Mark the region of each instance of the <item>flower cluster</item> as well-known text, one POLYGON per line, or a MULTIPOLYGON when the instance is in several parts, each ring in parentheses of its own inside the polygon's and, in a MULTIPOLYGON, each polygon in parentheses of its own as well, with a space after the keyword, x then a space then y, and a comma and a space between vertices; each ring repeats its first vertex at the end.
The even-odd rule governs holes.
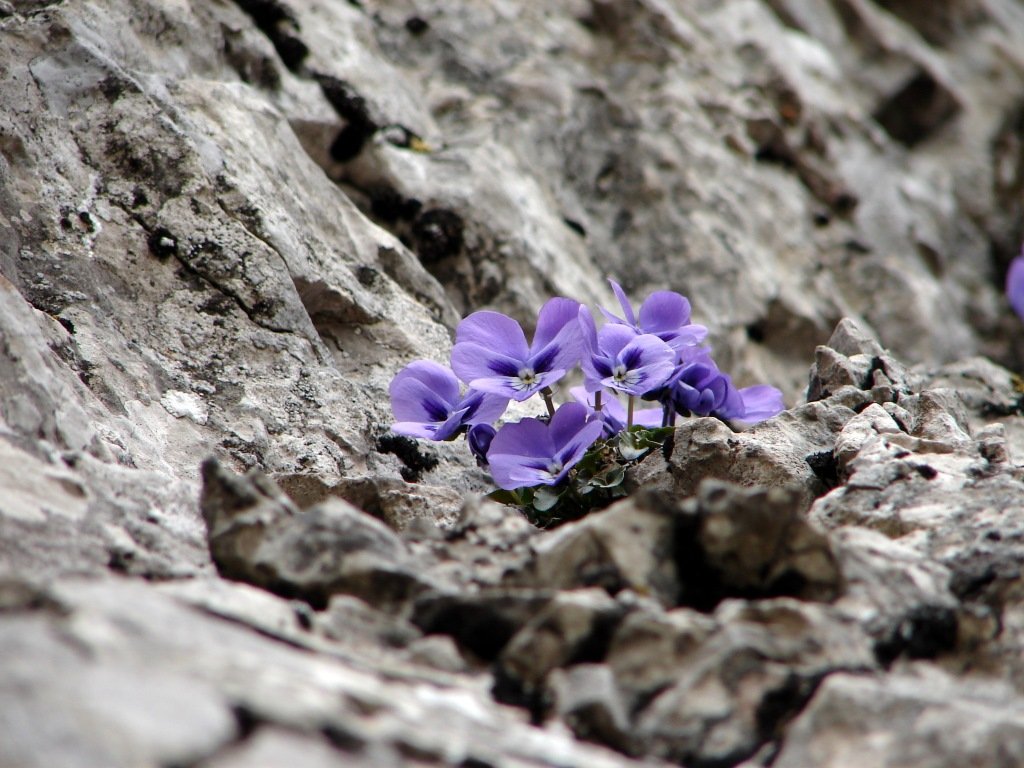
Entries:
MULTIPOLYGON (((430 361, 415 361, 400 372, 389 386, 396 433, 440 442, 465 434, 471 451, 481 465, 488 466, 496 485, 510 491, 561 485, 579 464, 578 474, 595 462, 580 462, 604 442, 619 436, 620 457, 640 455, 625 448, 657 444, 647 435, 638 436, 638 431, 672 427, 677 415, 711 416, 750 424, 777 415, 784 407, 780 390, 766 385, 737 389, 729 376, 718 369, 704 343, 708 329, 691 322, 691 303, 679 293, 661 290, 650 295, 636 312, 619 285, 610 280, 622 314, 600 308, 606 322, 599 329, 589 309, 568 298, 552 298, 540 309, 532 342, 515 320, 495 311, 478 311, 465 318, 458 326, 449 369, 430 361), (547 418, 527 418, 494 428, 511 400, 521 401, 538 394, 547 405, 547 418), (584 384, 569 390, 575 401, 554 407, 552 386, 579 366, 584 384), (636 408, 637 399, 657 403, 656 407, 636 408)), ((621 476, 621 469, 587 472, 591 488, 621 476)))

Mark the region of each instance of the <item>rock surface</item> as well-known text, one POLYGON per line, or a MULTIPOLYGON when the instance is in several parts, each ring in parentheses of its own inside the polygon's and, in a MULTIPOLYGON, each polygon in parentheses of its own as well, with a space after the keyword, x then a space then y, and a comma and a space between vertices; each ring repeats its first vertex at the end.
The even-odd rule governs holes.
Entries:
POLYGON ((1024 763, 1024 398, 1024 335, 1001 295, 1002 276, 1024 235, 1024 5, 1020 0, 810 0, 482 2, 456 10, 437 0, 0 1, 0 615, 0 764, 16 766, 511 765, 886 766, 1024 763), (389 433, 388 381, 410 359, 446 360, 459 315, 487 306, 526 322, 551 294, 610 305, 609 275, 638 299, 655 288, 686 292, 723 365, 741 385, 763 380, 783 387, 791 410, 743 432, 714 419, 687 419, 668 446, 629 472, 630 499, 553 531, 538 531, 514 510, 479 498, 490 482, 459 444, 423 444, 389 433))

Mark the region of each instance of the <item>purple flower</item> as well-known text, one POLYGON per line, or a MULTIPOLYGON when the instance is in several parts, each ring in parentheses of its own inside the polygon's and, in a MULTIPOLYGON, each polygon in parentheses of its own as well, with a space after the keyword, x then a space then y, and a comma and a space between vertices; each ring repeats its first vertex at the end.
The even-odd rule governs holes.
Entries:
POLYGON ((527 344, 524 332, 518 323, 506 315, 491 311, 478 311, 465 318, 458 326, 451 361, 455 373, 472 388, 521 401, 561 379, 579 360, 581 352, 577 316, 581 304, 566 298, 552 298, 541 309, 532 345, 527 344))
POLYGON ((773 387, 761 385, 738 389, 733 384, 730 376, 720 371, 709 356, 702 359, 680 366, 666 385, 666 389, 673 405, 679 413, 701 416, 713 415, 722 419, 730 419, 751 423, 759 422, 776 415, 784 409, 781 391, 773 387))
MULTIPOLYGON (((605 426, 604 437, 611 437, 625 429, 627 422, 627 410, 618 399, 617 393, 613 391, 605 391, 602 400, 602 408, 599 412, 594 409, 594 393, 588 393, 584 387, 572 387, 570 393, 576 401, 586 406, 592 416, 596 415, 603 420, 605 426)), ((663 414, 663 408, 635 409, 633 421, 634 425, 650 428, 656 428, 662 426, 663 414)))
POLYGON ((634 329, 623 325, 611 324, 604 326, 598 333, 593 319, 586 308, 580 307, 579 319, 584 351, 582 363, 587 391, 596 391, 603 386, 632 395, 642 395, 659 387, 671 376, 675 368, 676 353, 666 342, 651 334, 637 335, 634 329))
POLYGON ((608 280, 618 300, 623 312, 624 317, 620 318, 602 307, 601 311, 611 323, 632 328, 635 334, 653 334, 677 350, 700 343, 708 335, 707 327, 690 323, 691 310, 689 301, 679 293, 668 291, 656 291, 649 295, 642 304, 637 319, 630 302, 619 284, 612 280, 608 280))
POLYGON ((438 441, 449 439, 458 433, 464 426, 495 421, 505 412, 509 398, 471 390, 461 397, 459 382, 449 369, 433 361, 421 360, 410 364, 395 376, 389 387, 392 410, 398 421, 390 428, 398 434, 438 441))
POLYGON ((1006 292, 1010 305, 1022 320, 1024 320, 1024 251, 1022 254, 1014 258, 1011 263, 1006 278, 1006 292))
POLYGON ((782 393, 779 389, 766 385, 756 385, 740 389, 739 393, 743 401, 743 415, 736 418, 740 421, 753 424, 771 418, 780 413, 785 409, 782 393))
POLYGON ((548 423, 530 417, 515 423, 504 424, 492 441, 487 455, 493 479, 499 487, 508 490, 539 485, 555 485, 563 480, 573 466, 580 461, 592 443, 602 435, 603 422, 599 420, 588 420, 587 408, 577 403, 568 403, 561 406, 548 423))
POLYGON ((478 466, 487 466, 487 455, 492 441, 496 433, 495 428, 489 424, 475 424, 468 429, 467 434, 467 443, 472 454, 476 459, 478 466))

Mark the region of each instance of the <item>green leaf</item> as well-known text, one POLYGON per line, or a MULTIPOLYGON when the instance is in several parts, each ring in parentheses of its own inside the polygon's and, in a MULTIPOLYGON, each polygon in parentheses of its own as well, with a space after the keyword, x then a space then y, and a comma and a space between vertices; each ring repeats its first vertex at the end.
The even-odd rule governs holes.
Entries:
POLYGON ((487 498, 496 502, 513 506, 522 506, 523 502, 518 492, 514 491, 502 489, 497 489, 487 494, 487 498))
POLYGON ((542 486, 537 488, 533 496, 532 504, 535 510, 539 512, 544 512, 553 508, 558 502, 560 498, 560 493, 555 492, 554 490, 546 486, 542 486))
POLYGON ((625 477, 625 468, 619 465, 615 465, 593 479, 592 483, 597 487, 602 488, 613 488, 621 485, 625 477))
POLYGON ((635 461, 641 457, 650 449, 636 431, 624 431, 619 435, 618 442, 618 450, 623 459, 628 462, 635 461))

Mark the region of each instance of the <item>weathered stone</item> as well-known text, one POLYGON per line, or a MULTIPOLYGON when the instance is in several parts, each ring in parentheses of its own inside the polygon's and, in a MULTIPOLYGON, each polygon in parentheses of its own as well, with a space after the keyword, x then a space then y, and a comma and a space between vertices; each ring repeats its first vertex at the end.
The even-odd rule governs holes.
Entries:
POLYGON ((228 474, 215 460, 204 462, 204 488, 201 504, 209 529, 211 552, 220 572, 227 577, 249 582, 287 596, 300 597, 322 608, 332 594, 345 593, 360 596, 386 606, 398 606, 427 587, 412 571, 410 554, 398 536, 380 522, 339 499, 331 499, 300 512, 270 480, 255 472, 243 477, 228 474))
POLYGON ((498 685, 503 699, 514 703, 529 702, 540 708, 543 690, 548 675, 557 668, 586 661, 600 660, 617 625, 625 610, 602 590, 591 589, 560 593, 531 618, 504 647, 497 661, 498 685))
POLYGON ((774 765, 783 768, 802 768, 809 765, 833 768, 855 765, 910 766, 1014 765, 1024 759, 1024 702, 1018 694, 997 681, 958 681, 935 669, 921 666, 902 674, 882 678, 837 674, 826 678, 805 711, 793 724, 774 765))
POLYGON ((627 711, 624 707, 611 670, 606 666, 598 664, 579 664, 553 674, 552 686, 556 703, 555 708, 560 718, 564 720, 579 738, 606 744, 627 753, 632 751, 632 735, 627 711))
MULTIPOLYGON (((854 414, 848 407, 809 403, 787 411, 746 431, 735 432, 723 422, 710 418, 688 420, 677 428, 674 438, 672 455, 668 462, 672 491, 680 496, 693 496, 704 479, 713 478, 745 486, 782 487, 798 490, 800 507, 806 508, 830 487, 813 463, 813 457, 833 452, 835 435, 854 414)), ((656 457, 644 460, 658 466, 661 462, 656 457)))
MULTIPOLYGON (((765 742, 776 737, 810 697, 821 680, 833 671, 870 669, 875 663, 869 643, 852 622, 841 620, 832 609, 785 599, 747 604, 728 601, 714 614, 718 627, 693 649, 669 681, 636 716, 636 733, 654 754, 688 765, 734 764, 752 755, 765 742)), ((684 634, 685 642, 692 643, 692 637, 684 634)), ((614 657, 608 662, 615 667, 614 657)))
POLYGON ((714 481, 705 481, 701 486, 698 497, 684 504, 676 528, 676 556, 681 590, 679 603, 707 610, 726 597, 754 597, 786 595, 812 600, 831 600, 840 593, 841 575, 829 541, 822 532, 807 523, 801 513, 798 493, 781 489, 745 489, 714 481))
POLYGON ((568 589, 597 586, 614 593, 627 588, 642 594, 652 595, 664 605, 675 605, 679 588, 674 552, 675 513, 672 505, 651 493, 638 500, 624 500, 603 511, 592 514, 578 522, 568 524, 534 541, 535 556, 524 569, 510 574, 508 583, 555 589, 568 589))

